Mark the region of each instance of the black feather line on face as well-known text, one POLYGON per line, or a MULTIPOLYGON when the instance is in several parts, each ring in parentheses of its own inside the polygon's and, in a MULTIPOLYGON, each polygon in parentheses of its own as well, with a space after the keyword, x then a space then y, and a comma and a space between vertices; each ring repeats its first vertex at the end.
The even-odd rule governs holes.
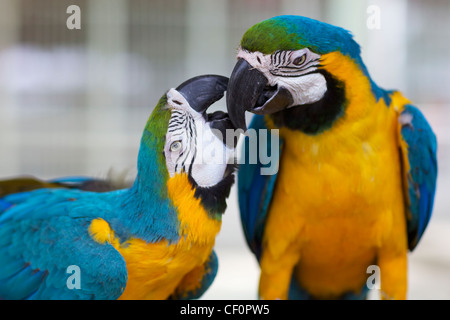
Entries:
POLYGON ((335 121, 339 118, 344 115, 347 102, 345 98, 345 88, 344 83, 338 80, 325 70, 320 69, 316 71, 308 73, 320 73, 325 77, 327 85, 327 90, 323 98, 315 103, 296 106, 269 115, 272 119, 277 127, 286 127, 293 130, 299 130, 307 134, 315 135, 323 132, 331 128, 335 121))
POLYGON ((194 198, 200 199, 201 203, 205 209, 212 218, 217 218, 218 213, 220 215, 224 213, 227 207, 226 200, 230 193, 231 188, 235 181, 234 173, 237 168, 237 164, 228 164, 226 169, 224 178, 220 182, 213 186, 209 187, 200 187, 195 181, 190 173, 189 173, 188 177, 195 191, 194 198))

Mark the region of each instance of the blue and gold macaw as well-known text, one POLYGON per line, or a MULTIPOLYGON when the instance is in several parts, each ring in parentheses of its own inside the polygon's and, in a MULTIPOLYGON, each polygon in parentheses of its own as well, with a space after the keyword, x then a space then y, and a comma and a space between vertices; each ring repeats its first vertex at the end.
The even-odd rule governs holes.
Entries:
MULTIPOLYGON (((397 91, 385 91, 373 82, 360 56, 360 48, 349 32, 341 28, 301 16, 279 16, 257 23, 244 34, 237 55, 238 61, 231 75, 227 92, 227 108, 235 127, 246 129, 245 110, 256 114, 250 124, 250 129, 279 129, 279 136, 272 134, 272 139, 281 139, 280 148, 269 152, 280 152, 277 175, 261 175, 262 163, 253 164, 243 160, 238 175, 238 187, 241 218, 247 242, 259 261, 261 270, 259 294, 262 299, 308 299, 365 298, 367 293, 368 267, 375 264, 379 267, 381 282, 381 297, 388 299, 404 299, 407 292, 407 252, 415 248, 423 234, 431 217, 435 191, 437 172, 436 154, 437 144, 433 131, 421 112, 397 91)), ((248 143, 260 143, 246 139, 244 157, 248 157, 248 143)))
POLYGON ((45 181, 29 178, 12 179, 0 183, 0 299, 188 299, 200 297, 213 281, 217 271, 217 258, 213 250, 215 238, 221 227, 221 219, 231 187, 234 181, 233 146, 228 145, 214 130, 224 131, 232 126, 227 114, 219 111, 209 115, 206 111, 208 107, 223 96, 229 78, 213 75, 194 77, 164 94, 152 113, 143 132, 138 159, 138 173, 134 183, 130 188, 115 190, 105 181, 86 178, 73 178, 45 181), (220 151, 204 161, 201 149, 220 151))

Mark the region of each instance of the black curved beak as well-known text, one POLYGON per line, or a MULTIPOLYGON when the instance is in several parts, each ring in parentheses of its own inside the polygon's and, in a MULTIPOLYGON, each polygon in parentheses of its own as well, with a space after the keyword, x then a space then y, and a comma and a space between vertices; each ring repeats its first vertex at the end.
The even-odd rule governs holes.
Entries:
POLYGON ((239 59, 232 72, 228 85, 227 96, 226 95, 228 113, 233 124, 236 128, 247 130, 245 119, 245 112, 247 111, 261 115, 274 113, 283 110, 292 104, 293 100, 292 96, 287 89, 281 86, 268 86, 268 80, 264 74, 252 66, 245 59, 239 59))
POLYGON ((227 85, 229 80, 227 77, 216 75, 202 75, 190 79, 184 82, 175 89, 182 94, 192 108, 198 112, 203 113, 215 102, 221 99, 227 89, 227 85))
POLYGON ((211 114, 206 112, 209 107, 215 102, 219 100, 224 96, 229 80, 227 77, 216 75, 202 75, 189 79, 177 87, 176 90, 182 94, 192 108, 198 112, 203 114, 210 127, 219 131, 223 140, 224 145, 228 142, 228 146, 235 148, 237 143, 237 140, 231 141, 226 141, 227 133, 225 132, 229 129, 234 130, 235 128, 228 114, 222 111, 217 111, 211 114))

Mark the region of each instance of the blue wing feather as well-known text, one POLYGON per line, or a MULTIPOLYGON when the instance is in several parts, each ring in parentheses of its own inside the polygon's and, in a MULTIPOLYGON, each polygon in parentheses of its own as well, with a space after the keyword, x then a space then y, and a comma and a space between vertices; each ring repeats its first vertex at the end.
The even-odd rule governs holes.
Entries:
POLYGON ((251 141, 248 136, 244 138, 243 155, 238 173, 238 191, 241 220, 246 240, 250 248, 259 260, 261 253, 261 245, 265 224, 277 177, 277 174, 267 175, 262 175, 261 171, 264 167, 273 166, 278 166, 279 158, 271 157, 276 163, 263 164, 257 156, 256 163, 252 160, 256 154, 259 155, 261 151, 260 147, 265 148, 267 153, 272 155, 277 152, 281 154, 282 143, 280 140, 279 150, 271 150, 271 135, 267 134, 267 142, 264 146, 260 145, 261 137, 259 133, 261 129, 268 130, 263 116, 255 115, 248 129, 256 130, 256 141, 251 141))
POLYGON ((429 124, 421 112, 415 107, 411 105, 406 105, 404 110, 401 115, 407 121, 403 121, 401 129, 401 138, 408 148, 402 152, 404 162, 407 161, 409 165, 409 172, 406 172, 406 179, 405 184, 407 196, 407 207, 408 211, 407 220, 408 241, 409 249, 412 250, 416 247, 422 236, 427 226, 432 214, 437 178, 437 140, 429 124))
POLYGON ((0 214, 0 298, 7 299, 117 299, 125 288, 127 276, 125 261, 118 251, 112 245, 96 243, 89 235, 88 228, 91 221, 105 210, 114 210, 100 197, 91 198, 95 193, 64 189, 38 189, 38 190, 8 195, 0 200, 4 209, 0 214), (71 274, 67 274, 67 267, 75 265, 80 268, 81 289, 70 289, 67 285, 67 280, 71 274))

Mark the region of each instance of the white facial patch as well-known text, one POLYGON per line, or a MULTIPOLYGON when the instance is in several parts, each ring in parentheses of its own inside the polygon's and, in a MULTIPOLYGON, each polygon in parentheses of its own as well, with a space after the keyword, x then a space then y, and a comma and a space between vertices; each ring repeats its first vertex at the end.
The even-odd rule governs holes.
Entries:
POLYGON ((207 187, 215 185, 222 180, 228 164, 231 163, 234 158, 234 149, 228 147, 224 144, 222 139, 217 136, 220 132, 213 133, 213 130, 208 122, 198 122, 197 127, 198 132, 197 139, 197 155, 193 165, 191 174, 197 184, 203 187, 207 187))
POLYGON ((327 83, 324 76, 319 73, 315 73, 302 76, 298 78, 277 77, 278 84, 288 89, 291 94, 293 98, 293 104, 288 107, 313 103, 319 101, 325 94, 327 90, 327 83))
POLYGON ((250 65, 260 71, 268 80, 268 85, 273 86, 282 86, 290 92, 293 98, 293 102, 289 107, 313 103, 318 101, 323 98, 327 90, 327 83, 325 77, 320 73, 315 72, 318 68, 320 64, 320 58, 321 56, 311 51, 307 48, 293 51, 278 51, 272 54, 264 54, 260 52, 249 52, 241 48, 237 54, 237 58, 245 59, 250 65))
POLYGON ((166 164, 170 177, 183 172, 190 174, 197 184, 202 187, 210 187, 215 185, 223 179, 227 166, 234 158, 234 149, 227 147, 223 142, 211 128, 209 123, 205 119, 202 114, 192 109, 184 97, 175 89, 171 89, 167 94, 167 100, 172 114, 169 122, 164 151, 166 160, 166 164))

